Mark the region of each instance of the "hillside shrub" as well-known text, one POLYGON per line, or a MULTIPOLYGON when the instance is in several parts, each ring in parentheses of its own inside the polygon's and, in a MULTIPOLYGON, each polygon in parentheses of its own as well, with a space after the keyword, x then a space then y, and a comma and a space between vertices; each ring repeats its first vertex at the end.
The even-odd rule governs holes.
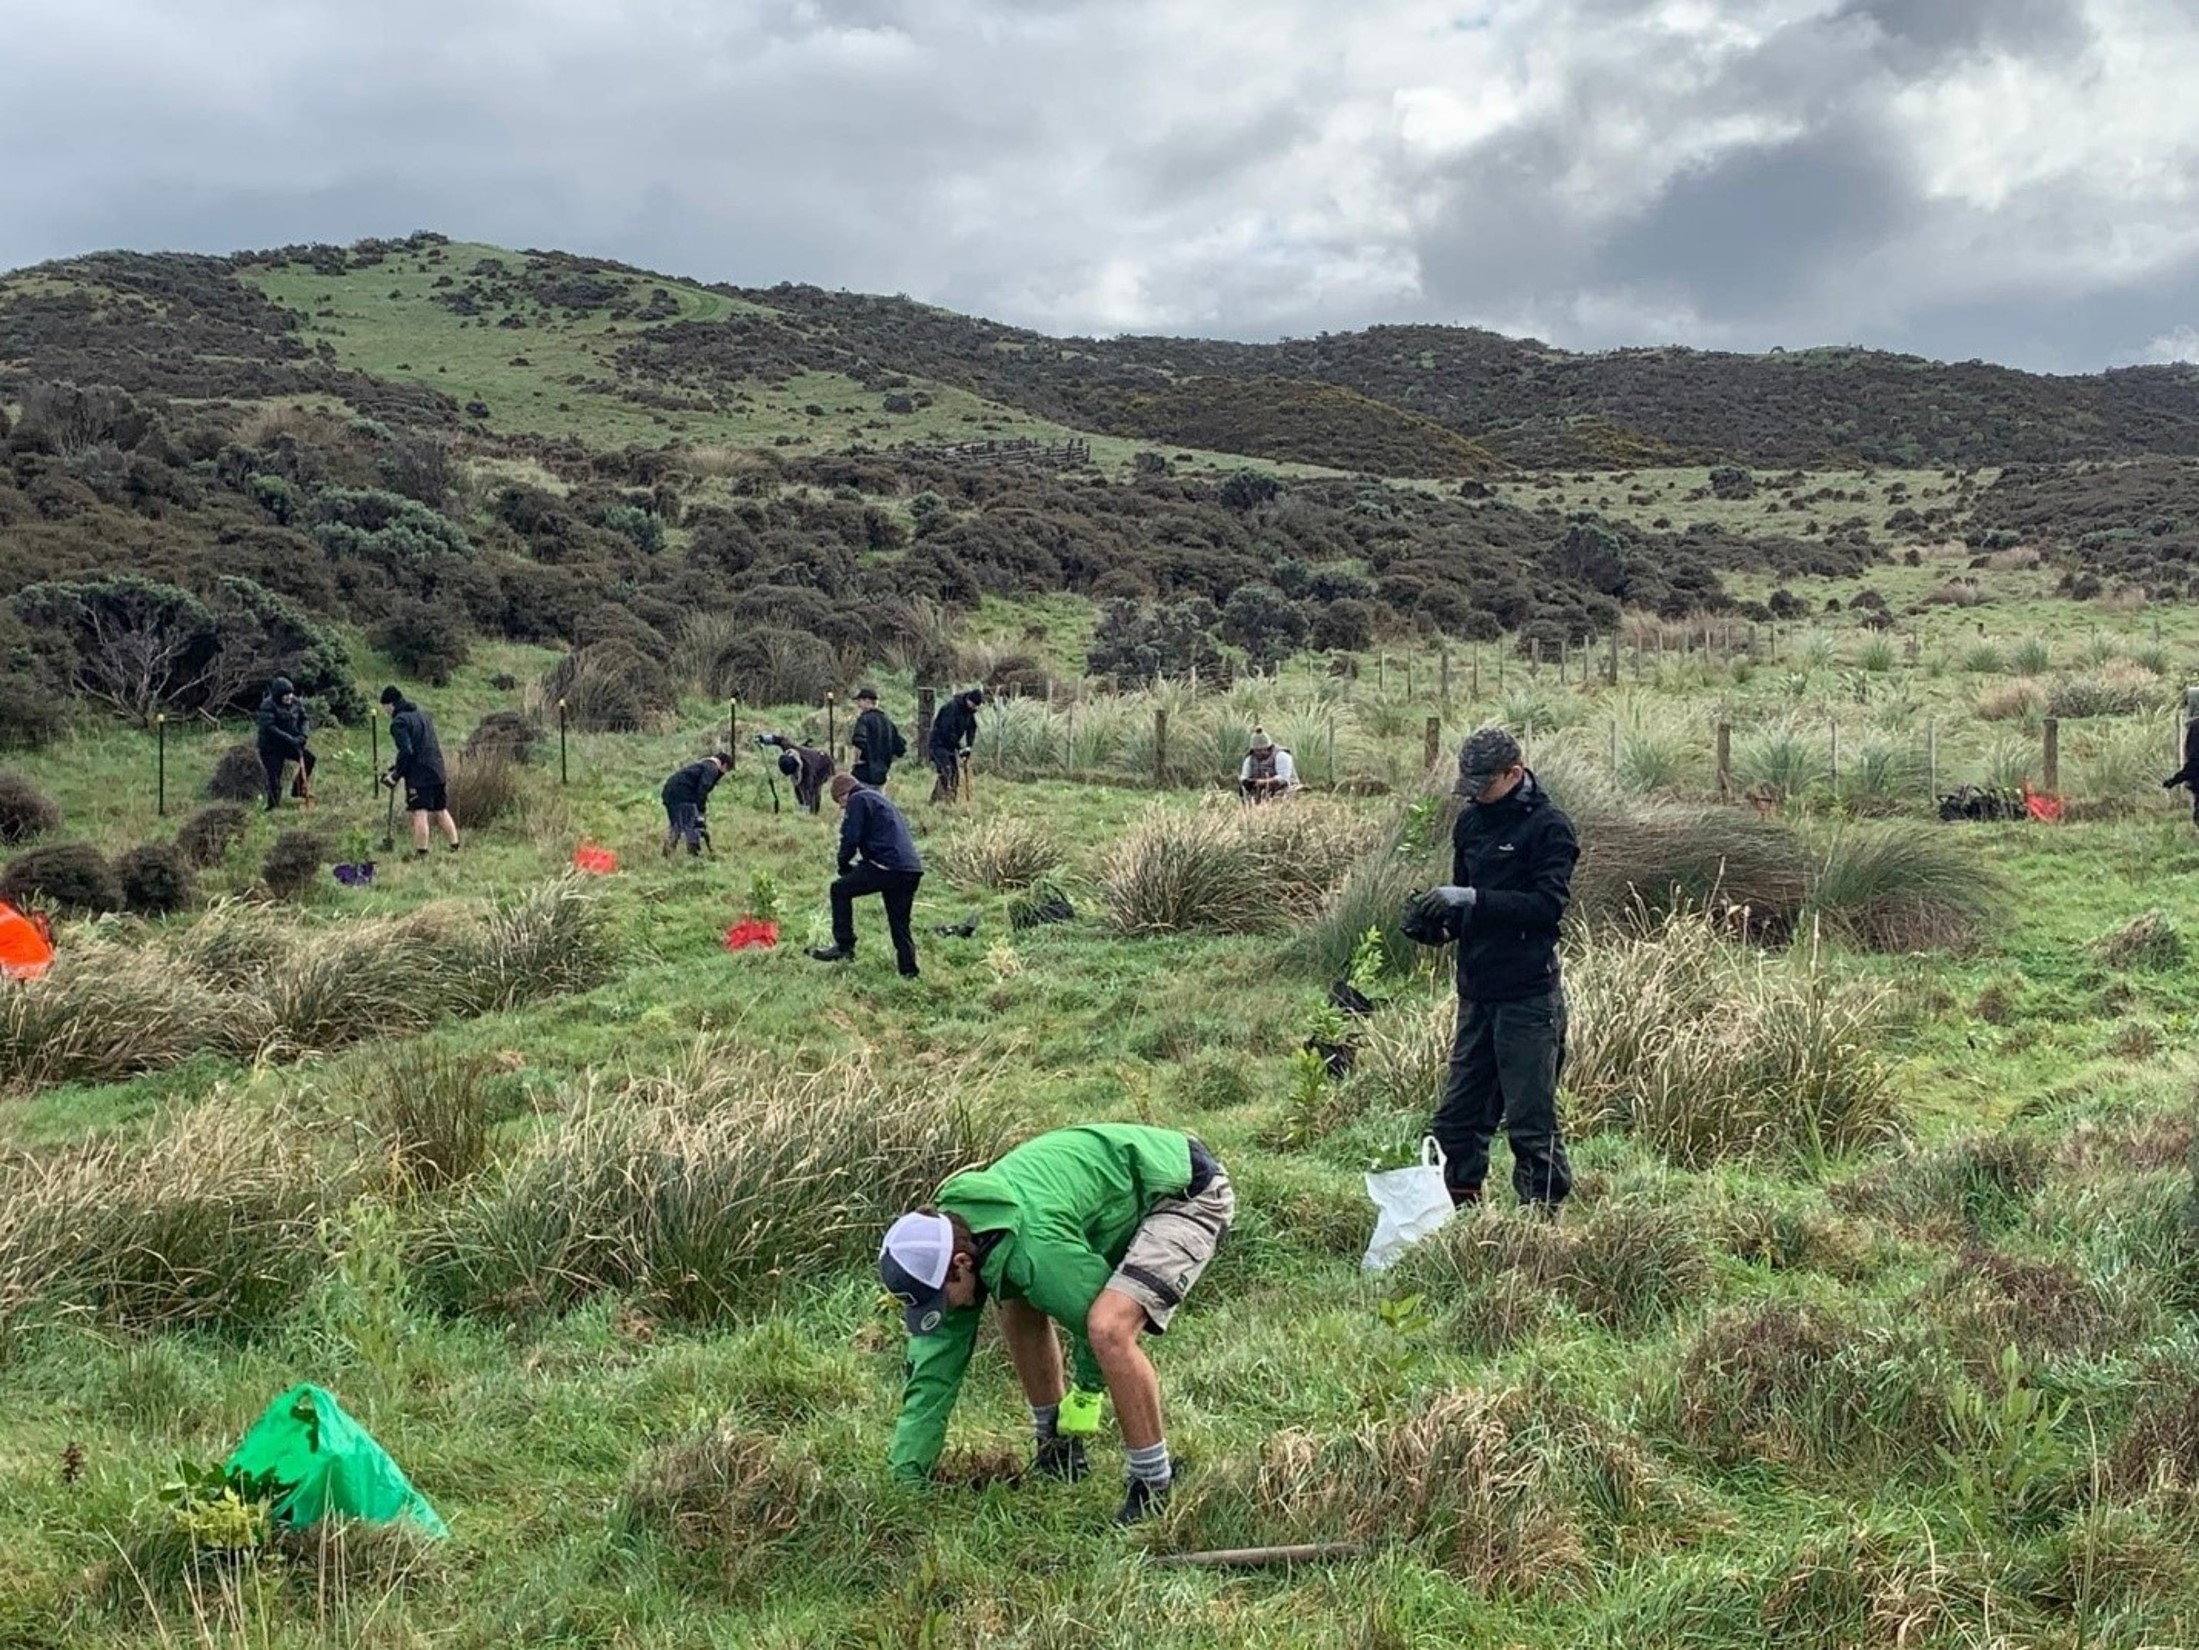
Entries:
POLYGON ((280 899, 295 899, 311 887, 328 859, 327 845, 316 832, 306 829, 290 829, 278 835, 263 857, 260 873, 270 892, 280 899))
POLYGON ((461 619, 445 605, 403 597, 369 633, 369 642, 392 662, 402 676, 416 677, 434 686, 443 686, 470 655, 469 631, 461 619))
POLYGON ((57 695, 48 687, 24 674, 0 674, 0 750, 41 750, 60 737, 66 726, 66 715, 57 695))
POLYGON ((176 845, 187 865, 203 869, 219 864, 248 831, 250 816, 246 809, 233 803, 217 802, 196 810, 178 830, 176 845))
POLYGON ((982 1117, 964 1104, 961 1083, 884 1071, 859 1054, 796 1071, 765 1051, 713 1043, 676 1071, 575 1094, 555 1127, 537 1132, 517 1155, 443 1208, 410 1257, 422 1295, 449 1310, 512 1315, 564 1310, 603 1290, 632 1293, 650 1310, 697 1323, 744 1317, 792 1279, 817 1276, 868 1259, 884 1222, 927 1198, 948 1172, 991 1156, 1003 1142, 1000 1116, 982 1117))
POLYGON ((207 797, 217 802, 244 803, 264 800, 266 783, 264 768, 253 743, 237 743, 225 747, 217 759, 208 779, 205 791, 207 797))
POLYGON ((509 816, 519 803, 521 791, 521 770, 517 763, 500 753, 464 754, 446 761, 449 812, 463 832, 484 828, 509 816))
POLYGON ((11 859, 0 877, 0 899, 21 908, 32 906, 52 907, 66 913, 86 915, 116 912, 122 908, 122 891, 113 867, 95 847, 85 842, 66 842, 29 850, 11 859))
POLYGON ((195 897, 195 882, 190 867, 177 847, 167 843, 146 843, 118 855, 114 866, 125 909, 134 914, 152 916, 166 915, 187 908, 195 897))
POLYGON ((0 771, 0 844, 15 845, 58 830, 64 820, 60 808, 24 775, 11 771, 0 771))
POLYGON ((569 727, 582 732, 644 732, 662 727, 677 706, 677 691, 664 665, 625 641, 608 641, 575 648, 562 657, 541 680, 541 695, 546 711, 552 715, 562 700, 569 727))
POLYGON ((490 713, 482 718, 466 739, 461 753, 468 759, 500 756, 509 762, 524 765, 539 759, 548 736, 541 723, 518 711, 504 710, 490 713))
POLYGON ((845 680, 838 655, 820 638, 803 632, 763 625, 735 636, 720 649, 707 668, 706 688, 717 700, 739 697, 744 703, 765 706, 815 705, 845 680))

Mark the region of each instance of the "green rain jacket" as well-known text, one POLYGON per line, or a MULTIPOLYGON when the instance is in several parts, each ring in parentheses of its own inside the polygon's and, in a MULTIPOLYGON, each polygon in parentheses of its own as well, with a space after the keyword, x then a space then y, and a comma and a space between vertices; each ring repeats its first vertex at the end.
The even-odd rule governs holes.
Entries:
POLYGON ((948 1311, 935 1332, 909 1339, 906 1384, 889 1457, 895 1477, 920 1481, 928 1477, 944 1446, 947 1425, 977 1336, 984 1296, 1025 1301, 1070 1332, 1076 1385, 1097 1392, 1105 1385, 1085 1332, 1089 1310, 1122 1259, 1137 1228, 1159 1199, 1183 1196, 1191 1179, 1190 1137, 1180 1131, 1124 1123, 1069 1127, 1044 1134, 1009 1152, 990 1167, 953 1176, 936 1199, 940 1211, 961 1215, 976 1236, 1001 1233, 979 1263, 984 1292, 971 1308, 948 1311))

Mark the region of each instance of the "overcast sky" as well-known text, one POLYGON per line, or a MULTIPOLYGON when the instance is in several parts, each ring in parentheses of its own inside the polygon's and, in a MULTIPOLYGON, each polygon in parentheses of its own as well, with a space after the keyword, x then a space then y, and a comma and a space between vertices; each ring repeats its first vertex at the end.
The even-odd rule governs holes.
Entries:
POLYGON ((1476 324, 1583 348, 1667 342, 1741 348, 1851 342, 2063 371, 2199 354, 2199 7, 2186 0, 888 0, 0 0, 0 268, 108 246, 213 250, 435 229, 463 238, 585 251, 696 278, 892 291, 1056 332, 1173 331, 1259 339, 1410 318, 1476 324))

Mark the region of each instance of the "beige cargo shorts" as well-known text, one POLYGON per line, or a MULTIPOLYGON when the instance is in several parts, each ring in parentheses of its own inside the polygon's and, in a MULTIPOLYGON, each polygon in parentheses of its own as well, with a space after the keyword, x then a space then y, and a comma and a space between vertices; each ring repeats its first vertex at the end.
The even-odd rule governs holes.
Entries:
POLYGON ((1107 1287, 1138 1301, 1154 1333, 1164 1333, 1176 1308, 1211 1262, 1232 1222, 1236 1201, 1227 1174, 1217 1164, 1209 1182, 1195 1197, 1159 1200, 1138 1227, 1107 1287))

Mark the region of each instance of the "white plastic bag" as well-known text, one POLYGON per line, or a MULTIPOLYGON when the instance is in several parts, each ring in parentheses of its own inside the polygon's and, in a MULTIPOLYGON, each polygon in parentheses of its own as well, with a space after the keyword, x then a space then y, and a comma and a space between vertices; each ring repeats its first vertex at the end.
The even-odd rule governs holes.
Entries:
POLYGON ((1455 1211, 1444 1177, 1444 1154, 1432 1135, 1423 1139, 1420 1163, 1399 1169, 1365 1175, 1366 1188, 1378 1211, 1376 1228, 1362 1264, 1366 1271, 1381 1271, 1392 1265, 1410 1245, 1441 1227, 1455 1211))

